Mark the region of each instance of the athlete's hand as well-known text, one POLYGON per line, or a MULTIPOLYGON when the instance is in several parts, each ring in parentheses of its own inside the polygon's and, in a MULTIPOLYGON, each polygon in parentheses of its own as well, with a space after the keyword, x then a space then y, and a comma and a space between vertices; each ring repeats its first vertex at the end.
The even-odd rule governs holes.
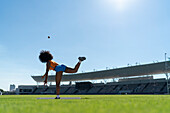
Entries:
POLYGON ((43 80, 46 75, 45 73, 42 77, 43 80))
POLYGON ((47 79, 45 79, 44 82, 44 87, 47 83, 47 79))

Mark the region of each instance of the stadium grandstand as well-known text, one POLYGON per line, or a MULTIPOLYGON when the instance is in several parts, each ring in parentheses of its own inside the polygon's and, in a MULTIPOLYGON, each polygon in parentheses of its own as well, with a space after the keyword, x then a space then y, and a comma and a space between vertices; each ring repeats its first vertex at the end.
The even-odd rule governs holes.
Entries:
MULTIPOLYGON (((62 82, 69 82, 69 84, 67 85, 61 85, 60 93, 63 94, 89 94, 87 95, 96 94, 169 94, 170 85, 170 81, 168 75, 170 71, 170 62, 166 61, 167 62, 162 62, 146 64, 143 65, 131 66, 120 68, 92 72, 67 75, 63 75, 62 80, 62 82), (118 79, 118 81, 114 81, 105 83, 93 83, 89 81, 98 80, 106 80, 108 79, 118 79), (154 76, 158 74, 165 74, 167 78, 154 79, 154 76), (75 84, 72 83, 74 82, 75 84)), ((55 85, 51 85, 47 86, 39 85, 38 84, 39 83, 43 82, 43 79, 39 76, 32 76, 32 78, 36 81, 38 85, 22 85, 18 86, 18 94, 56 94, 56 87, 55 85)), ((55 75, 49 75, 48 80, 51 84, 56 81, 55 80, 55 75)))

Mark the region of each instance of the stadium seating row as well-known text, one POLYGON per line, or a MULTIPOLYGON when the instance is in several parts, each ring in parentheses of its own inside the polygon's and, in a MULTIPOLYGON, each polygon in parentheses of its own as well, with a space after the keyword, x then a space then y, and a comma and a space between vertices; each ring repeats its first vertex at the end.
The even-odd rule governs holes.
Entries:
MULTIPOLYGON (((131 83, 126 82, 118 83, 98 84, 93 84, 93 86, 91 88, 87 89, 79 90, 81 89, 76 89, 75 85, 72 86, 68 85, 61 86, 60 93, 63 94, 163 94, 167 92, 166 81, 160 81, 156 80, 151 82, 152 81, 145 83, 147 82, 142 83, 137 82, 131 83)), ((41 86, 32 88, 32 91, 31 91, 26 88, 27 90, 24 90, 24 88, 22 85, 22 89, 18 90, 20 91, 19 94, 54 94, 56 93, 56 89, 55 85, 52 85, 48 87, 43 88, 45 87, 41 86), (22 92, 24 91, 30 91, 28 92, 22 92)))

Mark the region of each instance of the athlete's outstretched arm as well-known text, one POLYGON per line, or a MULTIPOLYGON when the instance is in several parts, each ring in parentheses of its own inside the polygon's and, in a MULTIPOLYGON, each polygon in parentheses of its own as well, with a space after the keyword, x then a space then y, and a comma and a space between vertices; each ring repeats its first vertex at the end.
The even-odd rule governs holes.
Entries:
POLYGON ((48 74, 49 70, 49 66, 47 61, 46 66, 46 71, 44 75, 41 77, 44 78, 45 76, 44 85, 47 84, 48 74))

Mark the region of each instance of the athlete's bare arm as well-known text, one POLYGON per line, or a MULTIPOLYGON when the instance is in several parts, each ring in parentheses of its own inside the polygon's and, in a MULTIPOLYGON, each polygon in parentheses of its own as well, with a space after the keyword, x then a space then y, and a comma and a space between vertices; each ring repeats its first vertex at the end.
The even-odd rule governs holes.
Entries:
POLYGON ((44 85, 47 84, 48 75, 49 69, 49 64, 48 66, 49 63, 47 61, 46 66, 46 71, 44 75, 41 77, 44 78, 45 76, 44 85))

